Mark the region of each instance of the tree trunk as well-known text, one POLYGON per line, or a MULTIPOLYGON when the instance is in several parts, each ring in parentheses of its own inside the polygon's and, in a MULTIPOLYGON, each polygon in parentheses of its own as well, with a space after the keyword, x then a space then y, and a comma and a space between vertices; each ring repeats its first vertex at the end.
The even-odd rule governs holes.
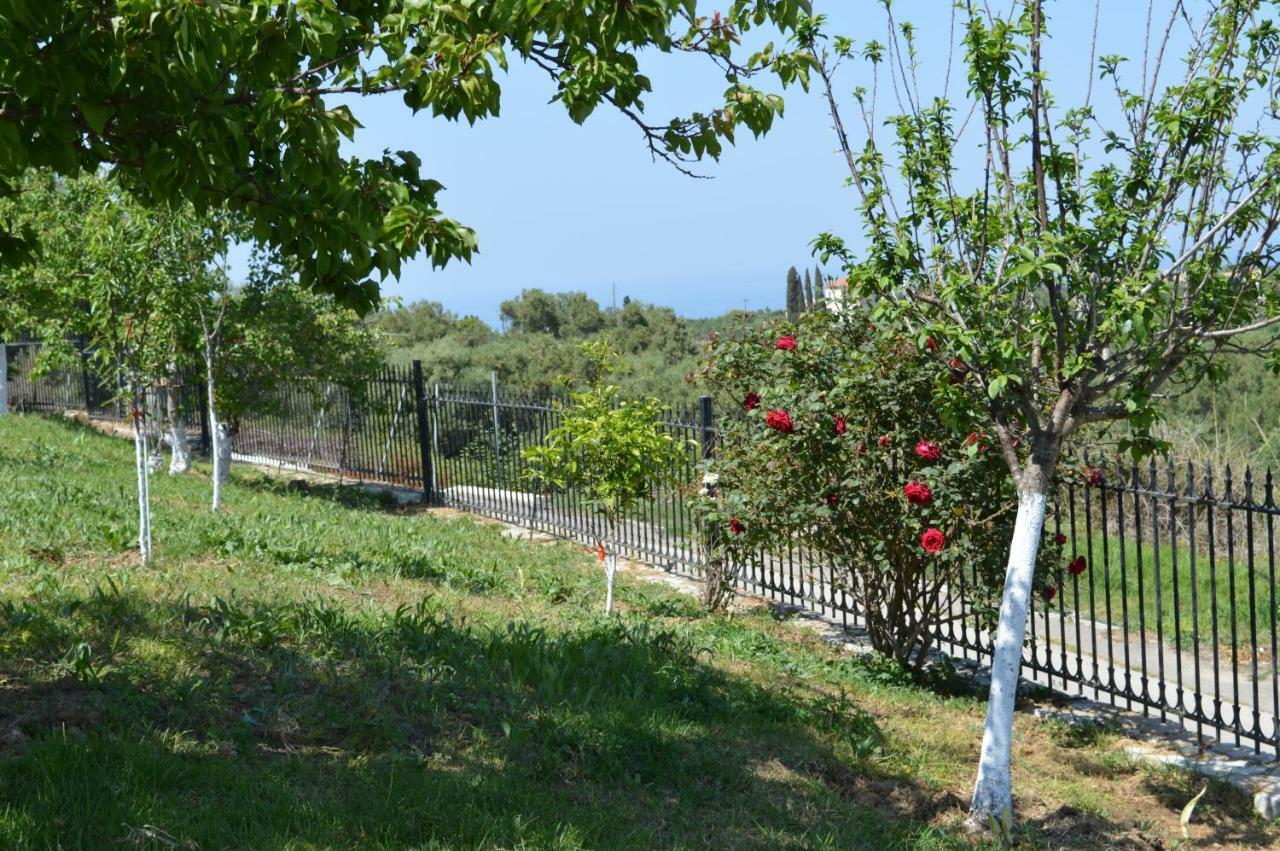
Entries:
POLYGON ((143 394, 135 389, 133 396, 133 418, 139 518, 139 532, 138 539, 141 561, 144 566, 149 564, 151 556, 151 538, 149 492, 148 442, 143 419, 145 415, 143 394))
POLYGON ((146 444, 148 448, 147 462, 148 474, 157 472, 164 465, 162 443, 163 445, 162 432, 164 419, 162 402, 160 396, 160 391, 154 387, 143 392, 144 408, 144 422, 146 429, 146 444))
POLYGON ((616 555, 612 552, 607 552, 605 560, 606 581, 607 585, 605 610, 607 615, 612 612, 616 570, 616 555))
POLYGON ((180 408, 178 388, 171 385, 165 388, 166 410, 169 428, 168 437, 171 447, 171 453, 169 475, 180 475, 189 471, 191 464, 190 444, 180 408))
POLYGON ((991 667, 991 685, 977 778, 968 823, 975 829, 986 830, 992 817, 1002 824, 1012 824, 1011 747, 1013 713, 1037 556, 1043 532, 1048 490, 1052 464, 1029 468, 1020 488, 1019 505, 1009 556, 991 667))

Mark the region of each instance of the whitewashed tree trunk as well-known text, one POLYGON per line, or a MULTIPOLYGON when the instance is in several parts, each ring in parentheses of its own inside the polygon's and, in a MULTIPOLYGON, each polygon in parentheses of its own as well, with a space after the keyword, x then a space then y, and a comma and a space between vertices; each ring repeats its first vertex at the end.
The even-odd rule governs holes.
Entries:
POLYGON ((144 406, 146 437, 146 444, 148 448, 147 462, 148 474, 157 472, 164 466, 162 432, 164 423, 163 408, 160 397, 161 390, 153 387, 145 391, 143 396, 144 406))
POLYGON ((981 748, 980 761, 969 817, 970 826, 984 831, 993 816, 1000 824, 1012 823, 1011 750, 1013 714, 1037 556, 1043 532, 1047 498, 1047 477, 1037 477, 1020 494, 1019 507, 1010 550, 991 667, 991 681, 988 709, 981 748))
POLYGON ((6 344, 0 341, 0 415, 4 415, 8 413, 8 384, 7 351, 6 344))
POLYGON ((141 560, 144 566, 150 563, 151 556, 151 539, 150 516, 148 452, 146 429, 143 419, 145 415, 143 394, 135 390, 133 398, 133 417, 139 517, 139 531, 138 540, 141 560))
POLYGON ((229 481, 234 447, 234 434, 225 422, 219 421, 214 431, 217 435, 217 448, 216 457, 218 470, 216 478, 220 485, 224 485, 229 481))
POLYGON ((191 464, 190 444, 181 412, 178 387, 170 385, 165 388, 166 411, 168 424, 168 440, 170 444, 171 452, 169 475, 181 475, 189 471, 191 464))
POLYGON ((605 560, 606 581, 607 585, 605 610, 607 614, 612 612, 616 570, 617 566, 616 559, 616 555, 612 552, 607 552, 605 560))

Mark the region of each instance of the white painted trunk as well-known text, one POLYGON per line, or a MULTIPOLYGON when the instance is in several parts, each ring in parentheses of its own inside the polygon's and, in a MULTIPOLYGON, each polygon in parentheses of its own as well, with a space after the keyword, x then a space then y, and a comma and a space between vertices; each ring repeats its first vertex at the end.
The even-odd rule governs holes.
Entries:
POLYGON ((1011 748, 1013 714, 1037 555, 1043 531, 1047 499, 1046 493, 1021 494, 1014 533, 1011 545, 993 653, 988 710, 982 742, 979 767, 970 812, 970 824, 985 830, 992 815, 1000 822, 1012 821, 1011 748))
MULTIPOLYGON (((144 566, 151 561, 151 544, 148 454, 147 436, 140 417, 135 414, 134 424, 135 456, 139 518, 139 529, 138 540, 141 560, 144 566)), ((135 394, 135 413, 141 413, 136 409, 141 399, 135 394)))
POLYGON ((606 554, 605 561, 606 581, 607 585, 605 610, 607 614, 612 612, 616 570, 616 555, 610 552, 606 554))
POLYGON ((145 392, 144 396, 145 428, 145 438, 148 449, 147 460, 148 474, 158 472, 164 465, 161 431, 163 419, 160 397, 160 391, 153 389, 145 392))
POLYGON ((233 434, 225 423, 219 422, 213 430, 217 437, 217 450, 215 454, 217 461, 217 474, 215 478, 220 485, 225 485, 229 480, 234 448, 234 441, 233 434))
POLYGON ((187 473, 191 466, 191 456, 189 439, 181 413, 179 395, 176 387, 167 387, 165 391, 166 412, 168 423, 168 440, 171 450, 169 475, 179 475, 187 473))
POLYGON ((7 351, 5 343, 0 342, 0 415, 4 415, 8 413, 8 385, 7 362, 7 351))

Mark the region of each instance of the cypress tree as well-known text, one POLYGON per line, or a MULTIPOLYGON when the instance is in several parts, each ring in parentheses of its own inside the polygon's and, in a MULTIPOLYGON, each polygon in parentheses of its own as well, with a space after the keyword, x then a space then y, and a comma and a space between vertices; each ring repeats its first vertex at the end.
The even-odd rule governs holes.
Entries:
POLYGON ((804 281, 804 304, 806 310, 811 310, 814 305, 814 294, 812 282, 809 271, 806 269, 804 281))
POLYGON ((825 299, 824 280, 820 269, 815 268, 814 273, 814 286, 815 300, 814 305, 815 309, 820 310, 825 309, 825 299))
POLYGON ((804 301, 800 276, 794 265, 788 270, 786 290, 786 312, 789 320, 796 321, 804 308, 804 301))

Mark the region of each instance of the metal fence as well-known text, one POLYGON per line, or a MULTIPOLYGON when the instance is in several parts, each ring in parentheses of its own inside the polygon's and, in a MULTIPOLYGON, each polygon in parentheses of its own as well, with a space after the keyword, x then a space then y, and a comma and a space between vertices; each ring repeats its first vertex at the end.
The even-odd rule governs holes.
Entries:
MULTIPOLYGON (((1273 475, 1195 469, 1155 459, 1140 468, 1092 460, 1106 472, 1096 485, 1067 484, 1057 493, 1049 529, 1067 537, 1066 557, 1046 580, 1057 593, 1037 597, 1028 631, 1023 676, 1044 685, 1182 723, 1208 743, 1218 740, 1276 754, 1280 682, 1277 678, 1277 506, 1273 475), (1089 569, 1075 576, 1065 566, 1078 554, 1086 557, 1089 569)), ((282 388, 241 420, 235 442, 238 458, 417 489, 436 502, 588 542, 605 538, 627 554, 696 577, 705 563, 690 503, 703 459, 714 456, 717 428, 711 400, 669 412, 663 425, 688 442, 688 456, 667 474, 637 514, 610 533, 576 492, 546 492, 529 480, 522 449, 541 442, 559 420, 557 399, 513 393, 497 386, 467 389, 424 386, 421 365, 385 368, 356 389, 302 382, 282 388)), ((848 628, 861 623, 840 572, 828 560, 780 541, 773 553, 741 568, 738 581, 743 590, 827 616, 848 628)), ((95 417, 121 416, 108 386, 84 369, 31 377, 31 351, 9 347, 9 399, 15 410, 44 411, 85 408, 95 417)), ((936 629, 938 646, 950 655, 981 661, 990 655, 991 641, 978 616, 962 609, 936 629)), ((184 390, 197 400, 202 389, 194 382, 184 390)))

